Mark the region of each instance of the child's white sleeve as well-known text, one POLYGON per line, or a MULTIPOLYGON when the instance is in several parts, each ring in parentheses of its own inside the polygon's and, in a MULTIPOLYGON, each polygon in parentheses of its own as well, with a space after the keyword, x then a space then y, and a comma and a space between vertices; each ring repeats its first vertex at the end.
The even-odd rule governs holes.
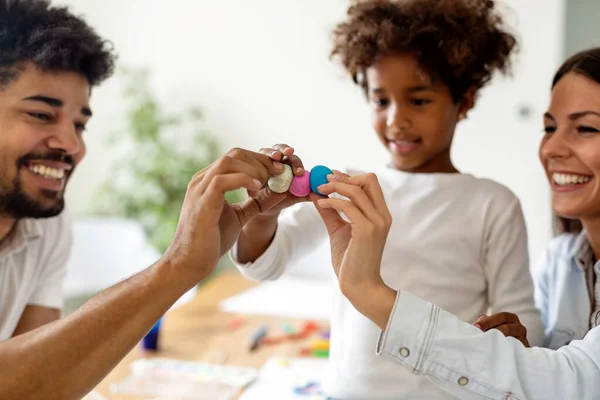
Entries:
POLYGON ((531 346, 542 346, 544 335, 544 326, 534 300, 534 287, 529 264, 527 230, 520 203, 517 197, 507 189, 496 195, 489 207, 486 217, 486 222, 483 253, 484 257, 484 268, 488 284, 488 300, 492 313, 509 312, 517 315, 522 324, 527 328, 527 338, 531 346))
POLYGON ((243 275, 253 280, 262 281, 278 279, 285 271, 289 264, 296 262, 318 247, 327 237, 327 232, 324 224, 314 205, 310 202, 306 202, 286 210, 280 215, 275 235, 269 247, 258 259, 251 263, 242 264, 238 262, 236 242, 229 255, 237 268, 243 275))
POLYGON ((556 399, 600 399, 600 327, 591 330, 582 341, 574 341, 556 351, 542 348, 527 348, 514 338, 506 337, 496 329, 484 332, 433 305, 403 290, 398 295, 385 332, 381 334, 377 347, 377 353, 404 366, 416 375, 426 376, 436 385, 460 399, 505 399, 515 400, 556 399))

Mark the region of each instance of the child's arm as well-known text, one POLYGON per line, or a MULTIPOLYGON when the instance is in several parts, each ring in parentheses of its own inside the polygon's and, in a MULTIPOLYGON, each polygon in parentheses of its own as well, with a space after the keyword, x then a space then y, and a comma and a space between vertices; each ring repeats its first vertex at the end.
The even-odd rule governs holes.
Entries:
MULTIPOLYGON (((327 235, 322 222, 312 204, 303 204, 292 210, 284 210, 301 202, 311 201, 309 196, 298 198, 290 193, 274 193, 267 188, 258 193, 250 193, 261 207, 264 212, 252 220, 243 228, 236 244, 230 254, 232 259, 241 273, 251 279, 262 281, 277 279, 283 274, 288 264, 301 258, 317 247, 327 235), (279 217, 282 210, 286 211, 279 217)), ((269 156, 275 161, 281 161, 290 164, 295 175, 299 175, 298 168, 304 169, 302 162, 294 153, 294 149, 284 144, 278 144, 271 148, 261 149, 261 153, 269 156)))
POLYGON ((525 342, 529 342, 530 346, 539 346, 543 345, 544 327, 534 301, 534 289, 529 264, 527 236, 526 226, 519 201, 513 193, 503 188, 493 199, 488 210, 484 242, 484 269, 488 284, 488 301, 493 315, 500 312, 516 314, 520 323, 526 327, 527 335, 525 342))
MULTIPOLYGON (((259 281, 272 280, 278 279, 285 271, 288 265, 301 259, 311 251, 319 247, 328 234, 313 204, 306 203, 282 213, 278 220, 274 220, 274 232, 271 240, 265 245, 263 253, 257 258, 249 262, 243 263, 239 257, 239 240, 230 253, 232 259, 241 273, 248 278, 259 281)), ((254 235, 258 236, 263 228, 257 224, 252 233, 248 231, 250 237, 254 235)), ((328 263, 325 268, 331 268, 328 263)))

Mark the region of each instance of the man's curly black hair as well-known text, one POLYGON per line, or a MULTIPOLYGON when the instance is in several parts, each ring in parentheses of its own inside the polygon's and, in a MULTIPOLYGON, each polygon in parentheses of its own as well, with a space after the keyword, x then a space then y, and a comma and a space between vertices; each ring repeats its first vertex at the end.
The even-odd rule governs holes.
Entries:
POLYGON ((92 28, 82 19, 74 15, 65 7, 53 7, 48 0, 0 0, 0 88, 4 87, 14 80, 27 62, 31 62, 44 71, 53 71, 62 70, 76 72, 86 77, 91 86, 96 86, 113 74, 115 59, 110 43, 100 38, 92 28))
POLYGON ((366 89, 367 82, 363 78, 366 69, 373 65, 378 57, 400 52, 411 52, 415 54, 422 68, 433 77, 439 78, 448 86, 455 101, 460 100, 470 88, 479 89, 488 83, 494 71, 508 72, 510 65, 510 56, 517 43, 516 39, 505 27, 501 15, 496 11, 492 0, 354 0, 347 12, 347 19, 334 29, 332 57, 338 58, 357 84, 366 89))

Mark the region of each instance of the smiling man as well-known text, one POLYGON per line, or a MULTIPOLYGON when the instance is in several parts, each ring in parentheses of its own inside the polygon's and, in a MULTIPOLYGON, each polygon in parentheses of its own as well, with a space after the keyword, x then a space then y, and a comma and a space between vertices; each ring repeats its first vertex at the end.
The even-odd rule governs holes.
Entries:
POLYGON ((235 148, 192 178, 183 203, 180 220, 173 241, 161 259, 142 272, 102 292, 67 317, 61 319, 62 283, 71 243, 70 223, 64 209, 64 191, 70 177, 85 154, 83 131, 92 113, 89 104, 91 89, 110 75, 113 69, 114 57, 108 45, 82 20, 63 8, 52 7, 48 0, 0 0, 0 399, 77 399, 86 394, 126 355, 177 300, 211 273, 219 260, 232 246, 245 223, 261 211, 253 198, 241 204, 228 204, 224 198, 226 192, 242 188, 257 191, 266 184, 268 177, 282 172, 284 166, 275 164, 265 155, 235 148))
POLYGON ((62 305, 62 283, 71 242, 71 236, 67 214, 63 213, 65 188, 70 176, 85 154, 85 147, 82 135, 91 113, 89 102, 91 87, 101 82, 111 74, 113 67, 113 57, 106 44, 86 24, 60 9, 49 10, 45 1, 0 1, 0 317, 0 340, 23 333, 59 318, 62 305))

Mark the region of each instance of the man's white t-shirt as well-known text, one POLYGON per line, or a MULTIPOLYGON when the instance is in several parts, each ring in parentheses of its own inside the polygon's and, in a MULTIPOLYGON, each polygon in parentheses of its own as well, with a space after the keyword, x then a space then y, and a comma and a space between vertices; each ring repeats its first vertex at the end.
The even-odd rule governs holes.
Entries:
MULTIPOLYGON (((381 275, 387 285, 397 290, 406 290, 451 312, 466 322, 472 323, 490 309, 495 313, 502 311, 516 313, 527 328, 530 345, 542 345, 543 326, 533 298, 534 291, 529 266, 526 229, 519 200, 509 189, 488 179, 480 179, 468 174, 427 174, 407 173, 387 168, 376 172, 393 219, 382 260, 381 275)), ((330 368, 326 386, 328 395, 337 399, 448 399, 453 398, 423 377, 416 376, 390 361, 376 356, 374 348, 381 331, 377 326, 357 311, 341 293, 336 281, 331 327, 330 368)), ((247 277, 261 281, 276 279, 284 273, 286 267, 317 248, 328 238, 325 226, 312 203, 304 203, 281 215, 275 237, 266 252, 253 263, 243 265, 237 262, 238 269, 247 277)), ((331 260, 323 260, 323 268, 327 267, 331 260)), ((235 246, 231 258, 237 259, 235 246)), ((352 176, 361 171, 348 171, 352 176)))
POLYGON ((19 220, 13 230, 0 244, 0 340, 6 340, 12 336, 24 310, 27 305, 34 305, 57 309, 63 309, 63 283, 66 273, 66 267, 71 248, 72 240, 71 220, 65 210, 59 216, 47 219, 25 219, 19 220))

